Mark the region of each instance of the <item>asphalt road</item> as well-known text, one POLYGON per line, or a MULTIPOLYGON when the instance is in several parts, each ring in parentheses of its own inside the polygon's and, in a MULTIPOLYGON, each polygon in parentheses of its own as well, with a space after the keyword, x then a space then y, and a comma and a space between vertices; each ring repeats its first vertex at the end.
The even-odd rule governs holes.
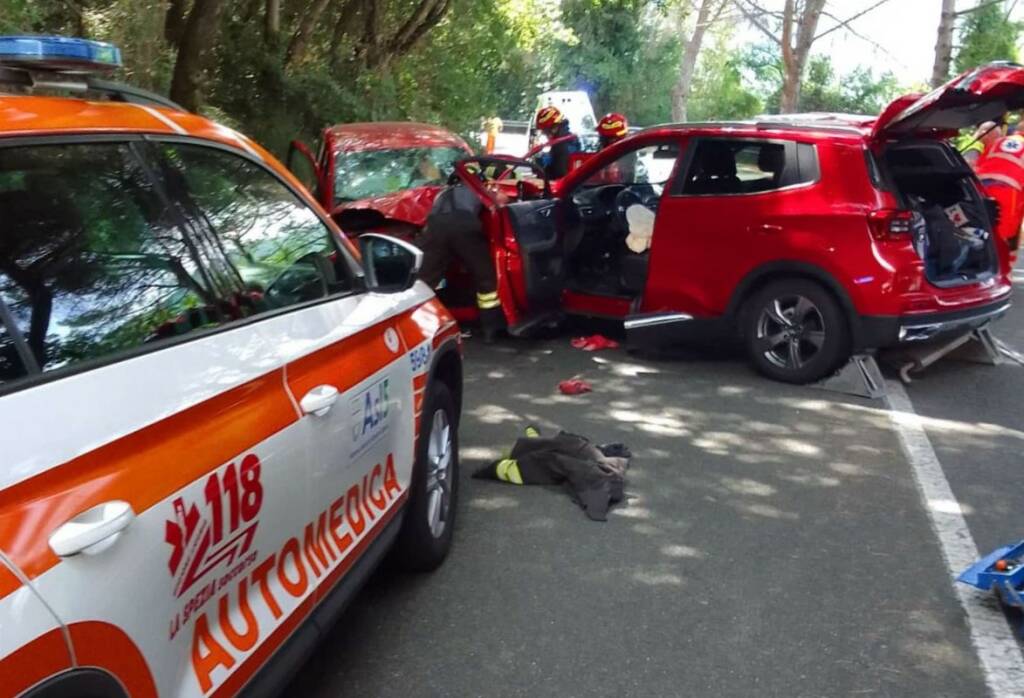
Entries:
MULTIPOLYGON (((469 341, 462 441, 462 470, 456 544, 447 563, 433 575, 414 577, 378 574, 294 681, 287 695, 346 696, 982 696, 987 692, 965 620, 884 403, 766 382, 733 356, 647 361, 618 350, 590 354, 571 349, 565 337, 541 342, 510 342, 492 347, 469 341), (471 471, 498 456, 528 422, 628 444, 636 454, 627 478, 628 501, 604 523, 590 522, 562 491, 471 480, 471 471), (557 394, 556 382, 577 374, 593 382, 595 392, 574 398, 557 394)), ((1024 391, 1024 368, 947 362, 935 366, 907 388, 981 550, 1023 537, 1016 513, 1024 510, 1024 489, 1018 485, 1024 430, 1019 397, 1024 391)), ((995 331, 1008 344, 1024 351, 1024 306, 1017 306, 995 331)))

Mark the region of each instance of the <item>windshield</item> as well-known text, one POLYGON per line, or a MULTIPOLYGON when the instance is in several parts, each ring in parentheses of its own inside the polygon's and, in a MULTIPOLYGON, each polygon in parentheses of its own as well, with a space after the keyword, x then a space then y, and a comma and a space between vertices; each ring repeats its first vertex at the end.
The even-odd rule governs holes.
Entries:
POLYGON ((338 155, 336 160, 334 200, 336 205, 384 195, 420 186, 444 184, 452 173, 454 162, 467 156, 466 151, 456 147, 440 147, 428 148, 415 148, 377 150, 343 153, 338 155))

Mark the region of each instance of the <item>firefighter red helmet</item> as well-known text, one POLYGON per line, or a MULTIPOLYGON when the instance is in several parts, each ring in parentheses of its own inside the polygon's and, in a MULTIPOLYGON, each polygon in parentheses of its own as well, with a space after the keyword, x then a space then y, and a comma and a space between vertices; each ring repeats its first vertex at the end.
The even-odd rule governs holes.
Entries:
POLYGON ((625 137, 628 133, 628 122, 625 116, 619 113, 609 113, 602 117, 597 125, 597 132, 600 137, 612 141, 625 137))
POLYGON ((564 121, 564 117, 560 110, 553 106, 542 107, 536 114, 535 125, 538 130, 543 131, 549 131, 553 129, 558 125, 564 121))

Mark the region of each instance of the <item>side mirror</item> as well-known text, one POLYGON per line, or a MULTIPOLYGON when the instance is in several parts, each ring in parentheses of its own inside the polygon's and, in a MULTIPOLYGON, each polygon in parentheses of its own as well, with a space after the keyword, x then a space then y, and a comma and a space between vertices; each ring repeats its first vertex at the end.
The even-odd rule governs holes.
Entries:
POLYGON ((362 264, 368 290, 389 294, 404 291, 413 287, 422 264, 423 254, 421 250, 413 245, 393 237, 376 233, 366 233, 358 238, 362 256, 362 264))

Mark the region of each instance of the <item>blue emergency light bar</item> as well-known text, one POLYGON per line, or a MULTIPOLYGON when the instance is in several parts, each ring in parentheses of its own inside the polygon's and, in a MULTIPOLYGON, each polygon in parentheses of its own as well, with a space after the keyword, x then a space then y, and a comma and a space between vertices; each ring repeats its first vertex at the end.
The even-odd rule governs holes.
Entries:
POLYGON ((120 50, 112 44, 84 39, 55 36, 0 36, 0 65, 38 71, 48 71, 66 73, 91 73, 112 71, 122 65, 120 50))

